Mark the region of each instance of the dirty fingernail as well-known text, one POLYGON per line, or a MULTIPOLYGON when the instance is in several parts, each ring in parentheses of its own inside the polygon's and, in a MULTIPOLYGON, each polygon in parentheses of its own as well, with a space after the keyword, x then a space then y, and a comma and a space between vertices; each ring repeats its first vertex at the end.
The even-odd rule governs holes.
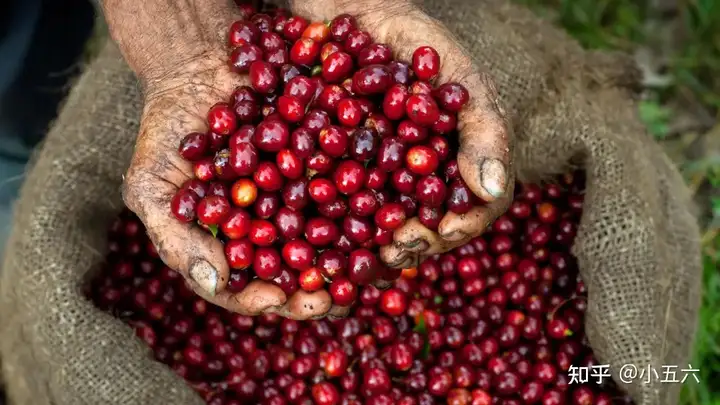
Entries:
POLYGON ((466 236, 463 232, 459 231, 452 231, 447 233, 441 234, 441 237, 446 240, 449 241, 453 242, 462 240, 466 238, 466 236))
POLYGON ((396 268, 407 260, 407 256, 403 254, 391 263, 388 264, 389 268, 390 267, 396 268))
POLYGON ((414 244, 411 246, 407 244, 404 247, 405 250, 411 252, 419 252, 424 251, 428 249, 429 245, 426 241, 422 240, 418 243, 414 244))
POLYGON ((404 247, 409 248, 414 248, 418 246, 423 242, 425 242, 421 239, 417 239, 404 243, 404 247))
POLYGON ((204 290, 210 295, 214 296, 216 292, 218 278, 218 274, 215 268, 206 261, 204 260, 200 260, 193 265, 190 270, 189 273, 190 278, 194 281, 204 290))
POLYGON ((486 159, 480 168, 481 184, 484 189, 491 195, 496 198, 500 197, 505 193, 507 178, 506 170, 502 162, 496 159, 486 159))

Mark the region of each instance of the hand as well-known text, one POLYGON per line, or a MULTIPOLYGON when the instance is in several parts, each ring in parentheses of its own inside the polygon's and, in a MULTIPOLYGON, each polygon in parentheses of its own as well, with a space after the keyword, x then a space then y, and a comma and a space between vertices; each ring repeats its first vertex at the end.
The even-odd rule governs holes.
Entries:
POLYGON ((437 83, 459 82, 469 90, 470 101, 459 114, 460 148, 457 159, 460 173, 470 189, 486 203, 463 215, 448 213, 442 220, 436 233, 421 225, 417 218, 412 218, 394 234, 395 244, 381 248, 381 258, 392 267, 413 267, 424 257, 448 251, 464 244, 484 231, 510 204, 514 186, 514 171, 512 166, 513 140, 510 126, 499 102, 499 96, 491 78, 456 41, 448 30, 438 21, 425 14, 408 0, 295 0, 290 3, 294 12, 316 21, 326 19, 345 13, 355 16, 361 29, 368 31, 375 42, 384 43, 392 47, 396 58, 410 62, 414 49, 427 45, 434 47, 440 55, 442 64, 437 83))
POLYGON ((216 102, 228 99, 235 87, 249 84, 247 78, 230 72, 227 63, 227 30, 231 23, 242 18, 230 1, 207 0, 188 6, 187 2, 150 0, 143 2, 108 0, 103 3, 111 34, 119 45, 127 61, 140 78, 145 97, 144 109, 134 155, 124 180, 123 197, 127 206, 141 218, 163 261, 170 267, 179 271, 199 295, 211 302, 232 311, 248 315, 271 312, 295 319, 307 319, 327 315, 343 316, 347 308, 331 308, 331 298, 325 290, 314 293, 298 292, 287 298, 280 288, 268 282, 252 281, 242 292, 235 294, 223 290, 228 282, 229 270, 222 243, 192 223, 188 224, 177 221, 170 211, 170 201, 180 186, 193 176, 191 164, 181 158, 177 151, 179 141, 187 133, 208 130, 205 117, 209 108, 216 102))

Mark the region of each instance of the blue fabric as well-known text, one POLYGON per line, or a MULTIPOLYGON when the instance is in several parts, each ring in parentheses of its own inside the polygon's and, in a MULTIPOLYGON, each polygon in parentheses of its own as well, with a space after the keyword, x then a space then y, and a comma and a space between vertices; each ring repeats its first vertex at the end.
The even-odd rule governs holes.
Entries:
MULTIPOLYGON (((4 249, 12 221, 12 207, 20 188, 25 167, 31 151, 29 147, 22 141, 24 135, 16 131, 9 121, 10 117, 0 114, 0 256, 4 249)), ((22 71, 23 63, 31 45, 33 36, 40 13, 41 5, 41 0, 24 0, 17 1, 12 15, 9 21, 10 25, 4 38, 0 38, 0 95, 4 95, 22 71)))

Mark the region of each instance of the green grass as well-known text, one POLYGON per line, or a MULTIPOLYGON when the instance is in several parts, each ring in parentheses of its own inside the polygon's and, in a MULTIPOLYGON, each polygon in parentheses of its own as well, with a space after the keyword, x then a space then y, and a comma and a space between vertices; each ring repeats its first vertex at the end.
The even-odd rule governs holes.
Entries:
POLYGON ((702 148, 704 153, 693 152, 690 144, 695 142, 680 142, 688 138, 695 140, 720 138, 720 124, 717 119, 720 108, 720 0, 676 0, 677 8, 668 15, 653 9, 649 0, 517 0, 553 20, 587 48, 633 51, 640 48, 651 49, 671 49, 666 68, 660 74, 669 78, 660 85, 646 90, 646 98, 640 105, 640 114, 646 123, 650 132, 666 147, 695 193, 698 204, 702 209, 703 271, 704 291, 692 366, 700 370, 700 384, 689 383, 683 388, 681 405, 720 405, 720 194, 712 191, 720 189, 720 154, 717 145, 702 148), (691 100, 698 116, 704 116, 703 122, 684 132, 672 130, 673 120, 682 114, 677 106, 687 106, 691 100), (671 37, 678 41, 671 44, 658 43, 659 30, 675 29, 671 37), (678 143, 688 148, 678 152, 678 143))

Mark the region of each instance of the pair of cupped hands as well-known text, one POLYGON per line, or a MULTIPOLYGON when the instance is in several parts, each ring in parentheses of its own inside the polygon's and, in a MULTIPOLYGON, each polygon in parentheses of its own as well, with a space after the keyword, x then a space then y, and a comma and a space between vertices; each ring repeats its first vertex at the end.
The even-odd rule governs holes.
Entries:
MULTIPOLYGON (((343 317, 349 308, 333 306, 329 294, 323 290, 311 293, 300 291, 288 297, 276 286, 266 281, 252 281, 243 291, 234 294, 225 290, 230 270, 226 261, 222 243, 192 223, 181 223, 172 216, 169 203, 177 189, 193 175, 192 166, 177 153, 179 141, 187 133, 207 130, 206 113, 213 104, 227 99, 236 87, 249 84, 249 78, 230 72, 228 65, 227 31, 232 22, 242 18, 233 0, 147 0, 143 1, 103 0, 103 8, 111 35, 140 81, 144 96, 144 108, 132 162, 124 179, 123 198, 128 207, 140 217, 165 264, 181 273, 197 294, 211 302, 232 311, 247 315, 273 313, 300 320, 326 316, 343 317)), ((463 215, 445 214, 437 233, 427 229, 414 217, 394 233, 394 243, 381 249, 380 258, 391 267, 401 268, 414 266, 425 257, 450 250, 481 234, 494 219, 505 211, 511 200, 514 183, 512 155, 512 133, 491 78, 458 43, 444 26, 407 0, 295 0, 290 2, 291 11, 312 21, 324 21, 344 13, 354 15, 361 29, 368 31, 375 41, 391 46, 397 59, 409 61, 414 49, 429 44, 439 52, 442 65, 437 82, 460 82, 470 91, 470 101, 459 115, 460 147, 457 158, 460 172, 470 189, 486 202, 463 215)))

